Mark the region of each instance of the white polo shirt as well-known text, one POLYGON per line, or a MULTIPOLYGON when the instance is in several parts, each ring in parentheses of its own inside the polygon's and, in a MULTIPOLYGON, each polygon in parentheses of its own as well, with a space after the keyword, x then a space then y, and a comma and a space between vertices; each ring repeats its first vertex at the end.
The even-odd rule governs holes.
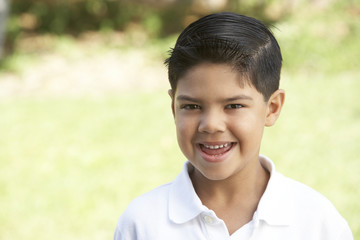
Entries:
POLYGON ((224 222, 216 216, 214 212, 202 204, 193 187, 189 174, 192 166, 188 161, 184 166, 183 170, 173 182, 161 186, 133 200, 118 221, 113 240, 236 240, 242 240, 246 239, 259 240, 353 240, 352 233, 347 223, 334 207, 329 200, 314 190, 277 172, 272 160, 260 155, 259 159, 263 167, 271 173, 269 182, 251 221, 239 229, 230 236, 224 222))

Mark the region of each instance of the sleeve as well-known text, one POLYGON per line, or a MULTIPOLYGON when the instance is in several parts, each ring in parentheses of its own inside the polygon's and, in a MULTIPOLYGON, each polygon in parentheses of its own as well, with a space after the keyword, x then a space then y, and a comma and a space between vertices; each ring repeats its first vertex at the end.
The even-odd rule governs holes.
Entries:
POLYGON ((128 214, 126 212, 119 218, 114 234, 114 240, 138 240, 139 238, 136 229, 135 224, 136 226, 135 222, 132 221, 131 218, 127 217, 128 214))
POLYGON ((337 239, 338 240, 354 240, 352 232, 348 224, 346 223, 337 239))
POLYGON ((144 211, 142 207, 144 203, 140 202, 136 199, 134 199, 125 210, 121 216, 119 218, 114 234, 114 240, 135 240, 146 239, 145 237, 144 239, 143 227, 140 227, 143 225, 142 220, 142 214, 140 214, 144 211))
POLYGON ((122 240, 125 238, 123 237, 122 236, 120 230, 117 226, 114 233, 114 235, 113 240, 122 240))

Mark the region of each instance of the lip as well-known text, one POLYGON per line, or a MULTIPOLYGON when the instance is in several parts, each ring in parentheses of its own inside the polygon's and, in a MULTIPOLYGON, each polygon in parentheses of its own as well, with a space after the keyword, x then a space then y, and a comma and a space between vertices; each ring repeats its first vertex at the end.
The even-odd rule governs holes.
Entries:
POLYGON ((232 142, 228 141, 228 142, 223 141, 221 142, 203 142, 196 144, 196 146, 198 150, 200 155, 206 162, 213 163, 219 163, 225 161, 231 153, 234 148, 236 144, 236 142, 232 142), (203 151, 204 145, 211 146, 216 146, 214 145, 221 146, 221 145, 225 146, 226 144, 230 146, 226 147, 223 148, 226 148, 225 151, 218 154, 215 153, 218 151, 222 151, 218 149, 217 150, 213 150, 214 152, 214 154, 210 154, 206 152, 203 151))

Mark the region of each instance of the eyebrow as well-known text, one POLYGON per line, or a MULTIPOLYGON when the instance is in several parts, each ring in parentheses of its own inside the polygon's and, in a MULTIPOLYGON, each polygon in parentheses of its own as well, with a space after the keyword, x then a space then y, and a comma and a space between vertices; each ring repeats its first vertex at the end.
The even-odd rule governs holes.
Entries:
POLYGON ((180 95, 175 98, 179 101, 182 101, 180 100, 185 101, 196 102, 200 102, 200 101, 196 99, 186 95, 180 95))
MULTIPOLYGON (((253 98, 252 97, 245 95, 241 94, 228 98, 224 99, 223 102, 230 102, 240 100, 251 100, 252 102, 253 98)), ((179 101, 184 101, 197 102, 201 102, 201 101, 195 98, 191 97, 187 95, 180 95, 175 98, 179 101)))
POLYGON ((223 101, 228 102, 239 100, 253 100, 253 98, 247 95, 239 94, 241 95, 237 95, 233 97, 225 99, 225 100, 223 101))

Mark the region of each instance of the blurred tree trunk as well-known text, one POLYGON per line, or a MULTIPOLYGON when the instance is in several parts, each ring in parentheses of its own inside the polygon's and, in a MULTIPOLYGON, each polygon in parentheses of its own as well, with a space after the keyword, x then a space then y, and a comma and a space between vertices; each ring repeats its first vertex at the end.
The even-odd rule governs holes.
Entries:
POLYGON ((5 40, 6 26, 7 19, 9 8, 10 0, 0 0, 0 59, 2 58, 3 54, 3 45, 5 40))

